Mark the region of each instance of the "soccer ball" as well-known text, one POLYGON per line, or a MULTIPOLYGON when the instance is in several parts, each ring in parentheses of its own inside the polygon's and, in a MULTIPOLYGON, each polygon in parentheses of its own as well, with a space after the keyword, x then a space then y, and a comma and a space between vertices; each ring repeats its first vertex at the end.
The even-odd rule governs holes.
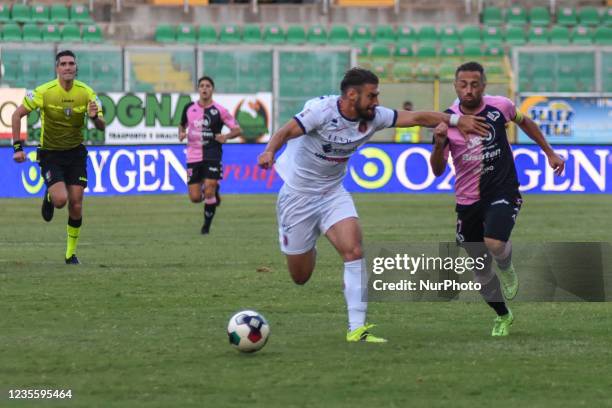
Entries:
POLYGON ((264 317, 260 314, 251 310, 245 310, 237 313, 230 318, 227 330, 230 344, 240 351, 249 353, 260 350, 267 342, 270 331, 270 326, 264 317))

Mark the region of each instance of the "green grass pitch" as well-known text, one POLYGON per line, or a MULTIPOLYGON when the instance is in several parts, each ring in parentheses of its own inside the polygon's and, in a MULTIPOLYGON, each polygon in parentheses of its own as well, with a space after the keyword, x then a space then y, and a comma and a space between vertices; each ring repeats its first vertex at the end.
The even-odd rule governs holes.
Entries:
MULTIPOLYGON (((371 303, 368 320, 378 325, 376 333, 389 339, 386 345, 345 343, 346 316, 342 287, 342 262, 325 239, 319 241, 318 265, 310 282, 303 287, 291 283, 278 247, 274 196, 226 196, 218 211, 209 237, 199 235, 203 208, 189 203, 186 196, 86 197, 84 221, 78 254, 83 266, 64 265, 66 210, 56 210, 55 219, 47 225, 40 217, 39 200, 1 200, 0 231, 0 407, 356 407, 477 407, 541 407, 612 406, 612 317, 612 303, 514 303, 515 322, 509 338, 491 339, 493 312, 483 303, 371 303), (246 307, 260 311, 271 322, 271 338, 263 350, 252 355, 243 355, 230 348, 225 331, 228 317, 246 307), (8 400, 8 389, 72 389, 71 401, 8 400)), ((366 241, 446 241, 454 239, 453 197, 449 195, 355 195, 366 241)), ((512 237, 515 242, 568 241, 612 241, 612 196, 540 196, 528 195, 512 237)))

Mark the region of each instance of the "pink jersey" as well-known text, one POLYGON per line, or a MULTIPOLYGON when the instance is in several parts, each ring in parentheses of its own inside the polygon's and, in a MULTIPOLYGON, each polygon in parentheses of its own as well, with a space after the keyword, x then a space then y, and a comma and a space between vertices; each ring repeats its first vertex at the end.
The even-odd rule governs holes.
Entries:
MULTIPOLYGON (((471 136, 467 142, 457 128, 449 128, 445 157, 448 157, 449 150, 452 157, 456 175, 455 188, 457 203, 463 205, 473 204, 481 199, 501 194, 514 194, 518 192, 518 181, 512 153, 506 133, 506 124, 516 118, 517 112, 514 103, 507 98, 499 96, 484 96, 482 106, 475 115, 484 117, 489 127, 489 137, 471 136)), ((445 112, 462 115, 458 101, 445 112)))
POLYGON ((197 102, 192 102, 185 106, 182 116, 181 122, 181 126, 185 128, 188 136, 187 151, 187 163, 194 163, 205 160, 221 161, 222 157, 222 145, 215 140, 215 135, 220 133, 224 125, 233 130, 238 125, 233 116, 222 106, 213 101, 210 105, 203 107, 197 102))

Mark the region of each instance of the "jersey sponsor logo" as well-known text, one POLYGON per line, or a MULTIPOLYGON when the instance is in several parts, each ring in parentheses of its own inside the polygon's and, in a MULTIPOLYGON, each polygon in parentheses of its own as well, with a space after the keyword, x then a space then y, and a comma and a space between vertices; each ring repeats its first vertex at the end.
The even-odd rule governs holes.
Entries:
POLYGON ((495 128, 492 124, 488 123, 487 123, 489 130, 487 137, 484 138, 484 142, 488 142, 487 143, 494 141, 492 140, 495 140, 496 135, 495 128))
POLYGON ((73 103, 76 102, 72 99, 62 99, 62 102, 65 103, 73 103))
POLYGON ((349 157, 334 157, 326 156, 322 154, 318 153, 315 153, 315 156, 319 158, 327 161, 339 163, 346 162, 349 160, 349 157))
POLYGON ((469 153, 462 155, 462 160, 466 162, 488 160, 496 158, 501 155, 501 148, 499 148, 493 151, 489 151, 484 153, 472 154, 469 153))

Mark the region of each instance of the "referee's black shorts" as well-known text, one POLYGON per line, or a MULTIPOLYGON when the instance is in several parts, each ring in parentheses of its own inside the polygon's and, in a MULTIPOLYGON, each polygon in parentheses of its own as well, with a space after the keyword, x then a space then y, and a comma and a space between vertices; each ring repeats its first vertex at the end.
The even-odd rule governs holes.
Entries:
POLYGON ((38 149, 38 160, 42 175, 45 181, 46 186, 49 187, 58 182, 63 182, 67 185, 79 185, 83 187, 87 187, 87 149, 83 144, 68 150, 54 150, 38 149))

